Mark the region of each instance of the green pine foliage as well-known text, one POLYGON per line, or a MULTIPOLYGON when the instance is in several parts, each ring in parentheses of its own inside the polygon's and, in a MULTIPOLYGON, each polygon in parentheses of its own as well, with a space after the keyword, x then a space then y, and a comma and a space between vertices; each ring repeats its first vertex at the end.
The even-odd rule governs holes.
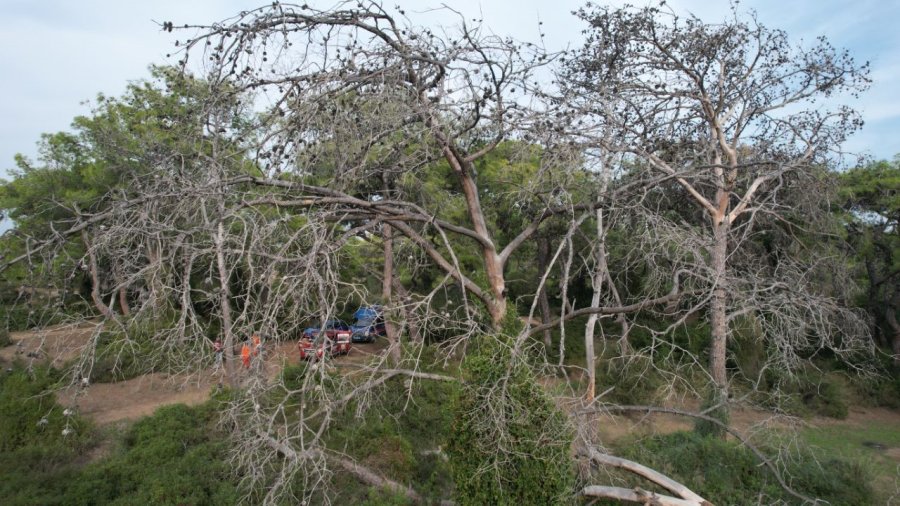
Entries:
POLYGON ((568 502, 574 486, 574 476, 570 451, 572 436, 565 418, 539 386, 531 369, 521 358, 513 356, 509 343, 503 337, 483 336, 473 347, 463 366, 465 383, 453 405, 454 420, 447 450, 450 460, 451 474, 456 485, 456 500, 462 505, 558 504, 568 502))
POLYGON ((58 372, 51 369, 28 369, 17 366, 0 376, 0 477, 0 505, 57 505, 210 505, 236 504, 239 499, 237 481, 228 465, 226 435, 216 429, 219 404, 214 400, 200 407, 168 406, 137 422, 120 437, 113 434, 107 443, 109 455, 94 462, 90 455, 99 443, 97 434, 88 423, 76 414, 66 415, 48 389, 58 381, 58 372))
MULTIPOLYGON (((642 463, 684 484, 714 504, 744 505, 763 504, 802 504, 800 500, 784 491, 769 470, 746 448, 735 442, 688 432, 677 432, 671 434, 656 436, 622 445, 622 456, 642 463)), ((800 493, 836 504, 870 505, 876 503, 870 475, 866 467, 856 462, 818 457, 806 449, 801 449, 801 458, 791 460, 780 471, 790 478, 791 486, 800 493)))

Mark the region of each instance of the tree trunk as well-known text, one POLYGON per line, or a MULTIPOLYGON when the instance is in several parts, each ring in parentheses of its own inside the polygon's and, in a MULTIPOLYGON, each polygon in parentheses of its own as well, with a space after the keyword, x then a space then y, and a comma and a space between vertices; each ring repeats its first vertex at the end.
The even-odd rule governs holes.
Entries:
POLYGON ((506 297, 505 280, 503 272, 503 263, 492 240, 491 235, 487 227, 476 184, 473 178, 474 167, 472 163, 460 158, 450 147, 445 147, 444 152, 446 158, 458 177, 465 197, 469 217, 472 222, 474 231, 482 238, 481 246, 485 271, 491 293, 493 297, 487 308, 490 314, 493 328, 499 331, 506 312, 506 297))
POLYGON ((163 286, 163 282, 160 278, 160 272, 164 267, 162 263, 161 256, 159 249, 148 240, 146 247, 146 253, 148 261, 151 266, 157 266, 148 270, 145 279, 148 289, 148 296, 145 303, 154 315, 162 304, 163 295, 164 291, 163 286))
POLYGON ((886 304, 885 311, 885 319, 892 331, 891 338, 891 346, 894 365, 900 369, 900 324, 897 319, 896 314, 900 308, 900 290, 894 294, 890 303, 886 304))
POLYGON ((567 235, 565 241, 568 249, 567 258, 563 268, 563 274, 560 281, 560 286, 562 305, 561 311, 560 328, 559 350, 558 367, 563 368, 565 357, 565 317, 567 312, 575 309, 569 305, 567 289, 568 291, 568 287, 570 270, 573 259, 574 248, 571 239, 571 235, 567 235))
POLYGON ((95 306, 104 317, 115 319, 115 316, 111 308, 103 302, 100 292, 100 285, 97 262, 94 250, 92 249, 89 237, 86 230, 82 230, 82 240, 88 255, 88 268, 91 281, 91 298, 95 306))
POLYGON ((866 255, 864 264, 865 264, 868 280, 867 308, 869 313, 873 317, 874 323, 872 327, 872 332, 873 338, 878 346, 892 346, 891 338, 882 331, 882 324, 887 323, 885 318, 892 309, 888 308, 884 310, 880 303, 879 290, 879 279, 873 258, 869 255, 866 255))
POLYGON ((714 242, 711 251, 711 260, 714 277, 714 285, 710 305, 711 347, 710 352, 710 373, 717 389, 717 398, 723 398, 727 393, 726 359, 727 343, 727 281, 726 277, 727 255, 728 223, 724 221, 719 222, 713 221, 714 242))
POLYGON ((408 330, 411 342, 420 343, 424 341, 414 316, 408 307, 409 299, 408 293, 396 277, 392 281, 393 289, 401 303, 404 320, 408 330))
MULTIPOLYGON (((222 330, 224 334, 225 372, 228 383, 233 388, 237 386, 236 364, 234 358, 234 337, 233 332, 230 299, 229 277, 224 254, 224 225, 220 219, 217 225, 217 231, 215 237, 215 247, 220 289, 220 305, 222 321, 222 330)), ((220 216, 224 214, 224 210, 220 210, 220 216)))
MULTIPOLYGON (((595 267, 591 282, 593 291, 590 308, 600 307, 601 294, 606 274, 606 263, 604 247, 604 226, 602 209, 596 209, 597 244, 595 252, 595 267)), ((596 393, 596 371, 594 341, 594 335, 595 327, 598 317, 597 313, 592 313, 587 320, 585 331, 585 361, 588 378, 588 384, 586 394, 586 401, 590 403, 594 400, 596 393)))
POLYGON ((399 363, 401 358, 401 352, 398 333, 394 324, 394 316, 392 300, 392 282, 394 277, 393 268, 393 249, 392 228, 386 221, 382 226, 382 232, 384 259, 382 291, 382 298, 384 306, 384 312, 383 316, 385 323, 386 334, 389 344, 390 354, 391 358, 395 364, 399 363))
POLYGON ((117 267, 115 271, 116 284, 118 285, 118 300, 121 310, 123 316, 127 316, 131 313, 127 297, 127 290, 120 269, 117 267))
MULTIPOLYGON (((550 245, 547 237, 539 237, 537 244, 537 263, 539 276, 543 274, 548 267, 550 252, 550 245)), ((552 320, 546 287, 541 285, 541 289, 538 294, 538 302, 541 315, 541 322, 544 326, 552 320)), ((548 328, 543 331, 543 338, 545 349, 545 354, 549 352, 552 346, 552 331, 548 328)))

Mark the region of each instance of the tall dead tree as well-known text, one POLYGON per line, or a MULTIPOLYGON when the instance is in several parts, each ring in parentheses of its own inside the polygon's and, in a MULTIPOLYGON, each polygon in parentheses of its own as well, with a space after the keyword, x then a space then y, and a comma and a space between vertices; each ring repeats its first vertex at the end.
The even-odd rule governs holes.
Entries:
POLYGON ((234 183, 284 189, 286 195, 310 197, 291 204, 308 212, 328 206, 333 217, 345 211, 350 219, 383 221, 421 247, 432 260, 481 303, 495 326, 505 316, 507 299, 503 269, 511 253, 535 231, 530 228, 508 246, 498 245, 487 223, 478 190, 475 162, 513 134, 527 129, 531 116, 514 95, 528 91, 530 74, 544 58, 520 44, 484 33, 461 22, 457 32, 445 36, 403 23, 376 3, 322 11, 311 8, 276 4, 210 27, 198 27, 202 34, 187 43, 185 57, 202 57, 212 85, 251 91, 269 96, 269 109, 259 127, 264 133, 254 151, 263 176, 234 183), (466 207, 467 223, 446 223, 417 205, 416 170, 437 160, 447 163, 466 207), (461 236, 481 250, 484 285, 480 285, 456 267, 449 251, 427 239, 421 224, 461 236), (369 183, 361 194, 359 181, 380 180, 382 171, 393 172, 391 180, 399 180, 391 196, 369 183), (320 175, 322 184, 308 184, 320 175), (303 183, 288 182, 300 177, 303 183))
MULTIPOLYGON (((134 193, 110 193, 102 212, 80 214, 60 238, 103 223, 106 241, 92 243, 91 253, 117 258, 126 239, 155 251, 135 262, 120 262, 125 285, 153 278, 157 299, 169 300, 178 316, 158 337, 161 350, 178 350, 178 365, 200 370, 209 356, 204 318, 221 324, 235 397, 227 413, 236 428, 233 462, 264 505, 294 499, 309 502, 328 480, 336 455, 326 448, 326 435, 336 413, 353 403, 359 413, 373 402, 373 392, 392 379, 458 381, 454 377, 420 371, 416 359, 403 359, 386 369, 381 361, 342 375, 329 368, 328 358, 314 364, 298 385, 288 385, 248 371, 239 377, 231 354, 238 339, 266 328, 274 340, 293 338, 304 321, 332 318, 350 299, 368 295, 363 282, 341 278, 341 268, 356 243, 380 230, 385 236, 384 302, 408 305, 400 284, 392 285, 390 240, 415 246, 443 278, 416 296, 428 310, 436 292, 455 290, 462 298, 459 311, 427 314, 416 333, 428 333, 430 324, 450 322, 461 338, 500 331, 509 312, 505 269, 511 257, 555 217, 568 224, 561 241, 550 245, 538 293, 564 253, 567 274, 575 256, 572 239, 587 220, 597 218, 596 280, 612 288, 603 242, 606 213, 597 213, 617 196, 642 187, 644 180, 611 184, 617 194, 610 196, 583 165, 583 150, 592 148, 589 129, 576 134, 566 131, 575 118, 602 118, 606 130, 623 133, 598 147, 609 152, 644 156, 662 179, 674 179, 694 195, 717 187, 697 186, 705 168, 727 183, 729 172, 719 165, 697 167, 696 180, 692 163, 721 143, 705 144, 687 134, 698 132, 687 111, 655 130, 633 125, 623 113, 652 103, 635 94, 602 115, 605 95, 578 94, 594 106, 584 110, 544 106, 545 92, 537 89, 535 71, 550 60, 534 46, 491 35, 463 21, 442 31, 412 24, 401 10, 395 13, 376 3, 347 2, 327 11, 276 2, 211 25, 187 26, 191 38, 179 44, 185 70, 197 61, 209 92, 193 106, 198 127, 187 143, 195 148, 190 159, 174 152, 153 162, 134 182, 134 193), (476 163, 510 140, 533 151, 527 143, 540 143, 540 168, 517 194, 527 219, 521 230, 507 231, 507 244, 500 244, 483 207, 476 163), (696 148, 697 157, 680 165, 638 142, 646 129, 657 143, 669 138, 696 148), (460 249, 476 250, 480 265, 463 270, 460 249), (236 103, 257 108, 254 116, 234 113, 236 103), (448 174, 436 186, 428 171, 448 174), (291 490, 299 475, 302 491, 291 490)), ((621 315, 681 300, 679 271, 658 276, 674 285, 668 290, 621 298, 610 289, 586 307, 564 306, 560 318, 519 333, 513 359, 522 361, 528 337, 583 315, 621 315)), ((756 188, 726 211, 737 218, 751 212, 763 189, 799 166, 767 164, 756 188)), ((417 495, 364 469, 353 468, 370 483, 386 484, 415 501, 417 495)), ((699 273, 715 288, 726 282, 712 271, 699 273)), ((802 138, 787 122, 774 122, 772 128, 802 138)), ((626 24, 612 34, 626 38, 640 32, 626 24)), ((745 166, 757 168, 762 149, 745 166)), ((644 45, 623 45, 638 56, 644 45)), ((36 245, 47 249, 55 244, 52 237, 36 245)), ((626 67, 641 60, 629 58, 615 64, 626 67)), ((510 405, 486 406, 515 414, 510 405)), ((733 184, 743 181, 735 164, 733 184)), ((489 387, 501 393, 502 381, 489 387)), ((823 126, 816 135, 835 131, 823 126)))
MULTIPOLYGON (((561 81, 565 84, 567 101, 603 134, 590 141, 600 149, 623 155, 634 167, 633 171, 655 179, 654 185, 675 183, 688 203, 701 211, 705 237, 703 267, 690 275, 707 290, 706 307, 712 336, 708 372, 723 397, 728 384, 726 364, 730 320, 737 311, 746 310, 745 280, 758 274, 751 261, 739 254, 741 243, 751 236, 760 216, 778 215, 796 204, 783 200, 784 188, 809 185, 813 174, 860 124, 859 116, 845 106, 828 107, 833 98, 855 94, 866 88, 868 69, 821 38, 809 47, 796 47, 782 31, 766 28, 754 18, 733 17, 720 24, 708 24, 693 16, 681 17, 656 7, 617 9, 587 7, 576 14, 589 25, 585 47, 569 56, 561 81)), ((768 336, 791 348, 809 337, 805 325, 798 321, 799 327, 785 336, 768 336)), ((821 328, 827 346, 840 346, 835 336, 847 328, 836 321, 844 315, 821 328)), ((809 301, 803 297, 795 298, 798 305, 809 301)))

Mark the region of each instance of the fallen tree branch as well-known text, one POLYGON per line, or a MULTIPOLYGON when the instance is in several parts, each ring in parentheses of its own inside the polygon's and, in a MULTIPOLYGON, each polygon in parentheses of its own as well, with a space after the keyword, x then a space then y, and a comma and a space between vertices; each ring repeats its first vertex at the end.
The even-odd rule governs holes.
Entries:
POLYGON ((658 494, 638 488, 630 489, 620 487, 606 486, 587 486, 581 491, 581 495, 588 497, 606 498, 655 506, 692 506, 707 505, 711 504, 705 501, 701 503, 696 501, 677 498, 658 494))
POLYGON ((305 458, 324 457, 327 461, 340 466, 364 483, 375 487, 384 488, 399 494, 416 503, 420 503, 424 500, 416 491, 411 488, 379 475, 373 471, 349 459, 341 457, 316 449, 311 449, 299 453, 287 444, 278 441, 261 431, 257 431, 257 435, 265 441, 268 446, 290 460, 297 461, 305 458))
POLYGON ((387 489, 395 493, 401 494, 408 499, 416 503, 422 503, 423 499, 418 493, 411 488, 379 475, 373 471, 349 459, 343 458, 328 454, 326 454, 326 459, 330 462, 336 463, 367 485, 387 489))
POLYGON ((650 468, 638 463, 622 458, 602 453, 593 448, 587 448, 579 451, 579 455, 587 457, 593 462, 600 465, 605 465, 624 469, 640 476, 675 494, 681 499, 688 501, 686 504, 705 506, 712 506, 709 502, 689 489, 684 485, 650 468))
POLYGON ((715 424, 736 438, 746 447, 769 469, 780 485, 787 493, 805 502, 816 504, 823 501, 811 498, 796 491, 788 485, 773 462, 769 459, 745 437, 740 433, 721 421, 709 415, 672 408, 634 405, 611 405, 594 409, 580 410, 578 414, 625 412, 635 412, 671 414, 699 419, 715 424))

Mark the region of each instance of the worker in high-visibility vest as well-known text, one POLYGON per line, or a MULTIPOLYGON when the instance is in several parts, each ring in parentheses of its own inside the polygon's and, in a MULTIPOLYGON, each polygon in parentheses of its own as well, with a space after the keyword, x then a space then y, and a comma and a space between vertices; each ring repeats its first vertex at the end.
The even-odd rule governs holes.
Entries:
POLYGON ((244 369, 249 369, 250 365, 251 355, 250 343, 247 339, 243 344, 241 350, 241 358, 244 369))
POLYGON ((261 337, 257 334, 253 334, 252 339, 252 356, 257 357, 262 350, 261 337))

